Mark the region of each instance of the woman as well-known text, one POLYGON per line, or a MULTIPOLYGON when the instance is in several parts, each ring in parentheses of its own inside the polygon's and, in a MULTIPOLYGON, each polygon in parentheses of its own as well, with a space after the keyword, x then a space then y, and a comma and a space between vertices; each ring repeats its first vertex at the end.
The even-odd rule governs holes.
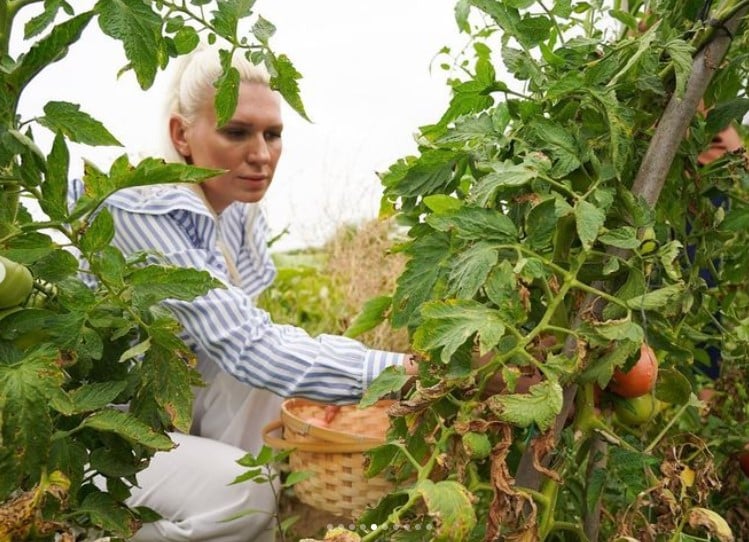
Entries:
POLYGON ((116 225, 114 244, 126 254, 138 251, 156 252, 175 265, 206 270, 227 285, 191 302, 169 301, 168 305, 183 326, 185 340, 198 356, 198 368, 208 386, 195 391, 193 435, 173 434, 177 449, 155 455, 151 465, 138 476, 139 484, 127 504, 155 508, 165 519, 143 526, 134 540, 159 540, 264 541, 273 539, 272 513, 276 507, 270 487, 248 483, 227 485, 243 470, 234 462, 248 451, 256 453, 262 445, 261 428, 279 414, 282 397, 302 396, 330 403, 356 402, 370 383, 387 365, 406 365, 409 372, 414 372, 413 362, 403 354, 369 349, 357 341, 337 336, 311 337, 299 328, 276 324, 252 302, 273 280, 276 272, 266 249, 267 223, 257 205, 271 184, 282 149, 281 103, 265 72, 235 54, 234 65, 242 74, 235 115, 223 126, 216 127, 213 83, 221 73, 217 51, 207 48, 187 56, 175 77, 169 102, 167 159, 226 171, 198 185, 170 185, 123 190, 106 201, 116 225), (223 521, 247 510, 262 510, 232 521, 223 521))

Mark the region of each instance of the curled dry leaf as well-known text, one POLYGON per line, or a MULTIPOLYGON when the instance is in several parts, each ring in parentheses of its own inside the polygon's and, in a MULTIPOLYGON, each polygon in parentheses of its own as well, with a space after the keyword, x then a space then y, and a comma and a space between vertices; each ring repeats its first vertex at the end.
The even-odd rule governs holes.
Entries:
POLYGON ((705 528, 712 535, 721 542, 734 542, 735 538, 728 524, 723 517, 711 510, 705 508, 695 507, 690 510, 688 518, 689 525, 694 528, 701 527, 705 528))

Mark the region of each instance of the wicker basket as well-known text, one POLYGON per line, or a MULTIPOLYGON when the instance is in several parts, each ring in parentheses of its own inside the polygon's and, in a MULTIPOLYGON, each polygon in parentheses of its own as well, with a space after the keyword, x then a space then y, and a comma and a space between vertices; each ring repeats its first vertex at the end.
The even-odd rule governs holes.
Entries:
POLYGON ((394 401, 381 401, 369 408, 361 409, 354 405, 343 406, 327 427, 318 426, 307 420, 322 419, 325 405, 304 399, 293 398, 282 403, 281 419, 267 425, 262 432, 266 444, 277 449, 293 449, 288 458, 291 470, 312 472, 313 476, 296 484, 293 489, 300 501, 315 508, 346 518, 355 518, 368 506, 376 503, 379 499, 393 490, 394 485, 381 475, 369 478, 365 477, 364 452, 384 442, 389 423, 386 410, 394 401), (283 427, 283 438, 274 435, 283 427))

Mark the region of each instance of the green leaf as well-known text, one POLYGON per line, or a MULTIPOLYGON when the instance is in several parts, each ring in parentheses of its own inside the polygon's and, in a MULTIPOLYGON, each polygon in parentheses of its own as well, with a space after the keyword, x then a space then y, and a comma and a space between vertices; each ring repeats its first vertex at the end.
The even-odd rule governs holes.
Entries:
POLYGON ((470 199, 477 205, 483 207, 494 203, 497 192, 504 188, 514 188, 525 185, 529 183, 538 176, 538 172, 524 164, 515 164, 510 160, 492 164, 493 171, 478 180, 472 189, 470 199))
POLYGON ((418 482, 409 492, 421 495, 429 515, 434 519, 436 527, 429 539, 435 542, 451 542, 468 539, 468 534, 476 527, 477 519, 473 504, 473 497, 466 487, 456 481, 444 480, 435 483, 427 479, 418 482))
POLYGON ((518 233, 515 225, 510 218, 500 211, 475 207, 465 207, 455 210, 450 210, 443 213, 435 213, 427 217, 427 223, 438 231, 452 232, 457 238, 471 242, 477 239, 483 239, 487 241, 495 241, 501 243, 512 243, 517 241, 518 233))
POLYGON ((214 278, 207 272, 188 268, 151 265, 134 270, 130 277, 129 282, 133 290, 133 304, 141 308, 145 308, 167 299, 175 299, 189 301, 198 296, 203 295, 213 288, 224 287, 223 283, 214 278))
POLYGON ((69 153, 64 137, 58 132, 55 136, 50 154, 47 158, 47 170, 42 188, 42 197, 39 201, 40 207, 51 220, 64 220, 67 216, 67 186, 69 175, 69 164, 70 160, 69 153))
POLYGON ((504 260, 492 270, 484 286, 487 297, 495 304, 503 320, 507 322, 512 322, 518 325, 525 321, 527 317, 519 292, 516 276, 511 262, 504 260))
POLYGON ((500 258, 498 251, 491 243, 479 242, 460 253, 451 265, 449 276, 450 290, 458 299, 471 299, 485 283, 489 274, 500 258))
POLYGON ((105 382, 97 382, 86 384, 69 392, 70 397, 74 406, 74 413, 83 413, 101 409, 114 401, 127 387, 127 382, 123 381, 107 381, 105 382))
POLYGON ((52 432, 52 420, 50 416, 48 401, 50 390, 58 390, 66 380, 62 370, 55 364, 56 354, 53 350, 38 349, 33 351, 20 362, 12 365, 0 364, 0 411, 2 446, 5 452, 0 452, 0 488, 6 487, 8 483, 15 485, 22 481, 14 476, 26 476, 37 477, 45 466, 52 432))
MULTIPOLYGON (((130 166, 125 154, 113 162, 109 176, 105 175, 89 162, 85 163, 83 180, 86 191, 86 197, 94 201, 102 201, 119 189, 140 186, 169 183, 189 183, 198 182, 215 176, 224 170, 207 169, 179 163, 167 163, 163 160, 149 157, 143 160, 135 167, 130 166)), ((78 218, 74 211, 70 216, 78 218)))
POLYGON ((528 214, 526 221, 526 230, 528 245, 534 250, 542 250, 551 246, 552 241, 557 230, 559 219, 555 212, 557 198, 549 198, 532 207, 528 214))
POLYGON ((692 73, 694 48, 690 43, 681 39, 674 39, 666 43, 665 52, 671 57, 671 61, 674 68, 674 73, 676 81, 674 92, 675 96, 680 99, 684 96, 688 79, 692 73))
POLYGON ((455 19, 458 27, 461 31, 466 33, 470 33, 470 26, 468 19, 470 12, 470 4, 469 0, 459 0, 456 4, 454 10, 455 19))
POLYGON ((424 196, 443 191, 452 180, 455 166, 459 155, 455 152, 442 149, 427 150, 414 162, 408 167, 396 185, 392 187, 394 194, 398 196, 411 197, 424 196))
POLYGON ((146 353, 149 349, 151 344, 150 337, 144 340, 128 349, 119 356, 118 362, 122 363, 122 362, 141 356, 146 353))
POLYGON ((270 21, 259 15, 255 23, 252 27, 252 32, 256 39, 262 44, 267 45, 269 40, 276 32, 276 27, 270 21))
POLYGON ((123 255, 116 247, 110 246, 100 252, 93 255, 90 260, 92 271, 103 280, 115 286, 121 287, 124 286, 124 281, 125 261, 123 255))
POLYGON ((610 320, 603 322, 594 324, 594 328, 597 333, 606 339, 613 341, 618 341, 627 340, 636 343, 642 342, 644 337, 644 332, 641 326, 627 318, 623 320, 610 320))
POLYGON ((219 78, 215 84, 216 87, 215 104, 217 123, 221 127, 228 122, 232 117, 237 105, 240 80, 240 74, 236 67, 230 66, 219 78))
POLYGON ((677 368, 660 368, 658 372, 658 378, 655 390, 655 395, 658 400, 671 404, 682 405, 686 404, 689 400, 692 392, 692 387, 687 377, 682 374, 677 368))
POLYGON ((45 116, 38 118, 39 122, 54 132, 58 132, 67 136, 71 141, 94 146, 100 145, 107 146, 123 146, 120 142, 108 131, 102 123, 96 120, 86 113, 81 111, 79 105, 66 102, 50 101, 44 107, 45 116))
POLYGON ((727 102, 719 103, 708 112, 706 120, 706 130, 710 133, 718 133, 727 127, 729 123, 735 120, 740 122, 749 110, 749 98, 736 98, 727 102))
POLYGON ((521 427, 527 427, 535 423, 543 432, 550 427, 561 410, 563 401, 563 390, 559 383, 546 380, 529 388, 529 393, 521 394, 500 394, 492 396, 487 402, 490 409, 502 420, 521 427))
POLYGON ((66 250, 62 249, 56 249, 46 254, 41 258, 35 261, 32 266, 33 273, 37 278, 51 282, 58 282, 72 276, 78 272, 79 266, 79 261, 75 256, 66 250))
POLYGON ((83 420, 80 427, 115 433, 126 439, 156 450, 171 450, 175 445, 166 435, 158 433, 150 427, 129 413, 114 409, 103 409, 92 414, 83 420))
POLYGON ((42 33, 47 27, 53 23, 60 8, 65 4, 64 0, 46 0, 44 3, 44 11, 28 20, 24 26, 24 39, 28 40, 42 33))
POLYGON ((152 85, 161 61, 161 30, 163 21, 159 14, 151 10, 151 4, 140 0, 99 0, 95 7, 98 17, 99 26, 105 34, 122 42, 125 54, 130 63, 130 67, 134 70, 137 80, 142 89, 148 89, 152 85))
POLYGON ((86 254, 97 252, 110 245, 115 233, 114 224, 111 214, 106 208, 102 208, 96 216, 80 239, 80 248, 86 254))
POLYGON ((194 357, 187 347, 177 336, 179 329, 175 321, 166 319, 157 321, 148 328, 151 338, 151 347, 147 350, 139 371, 139 380, 138 399, 142 404, 136 403, 136 410, 146 411, 156 406, 160 412, 156 413, 150 412, 149 416, 161 419, 166 414, 168 421, 179 431, 189 432, 192 417, 193 393, 191 388, 200 382, 199 376, 193 368, 194 357))
POLYGON ((143 468, 143 463, 134 456, 127 446, 116 446, 109 448, 97 448, 93 450, 90 455, 90 467, 100 473, 108 477, 124 477, 131 476, 143 468))
POLYGON ((613 18, 621 22, 628 28, 632 30, 637 31, 638 22, 637 18, 628 12, 623 10, 617 9, 612 9, 608 12, 613 18))
POLYGON ((497 311, 490 309, 479 303, 469 300, 450 300, 448 301, 434 301, 427 303, 422 307, 421 314, 423 321, 414 333, 413 342, 415 348, 419 351, 435 350, 441 348, 440 360, 444 363, 448 363, 456 351, 472 337, 478 336, 481 351, 486 352, 498 344, 505 332, 505 325, 497 311))
POLYGON ((429 209, 435 213, 445 213, 451 211, 457 211, 463 206, 462 202, 457 198, 443 194, 432 194, 434 195, 429 195, 423 198, 423 202, 429 209))
POLYGON ((397 328, 407 325, 423 303, 430 298, 439 278, 445 274, 443 267, 444 261, 449 259, 449 239, 445 234, 438 232, 417 238, 408 251, 411 256, 397 282, 397 287, 393 297, 393 326, 397 328))
POLYGON ((613 374, 615 367, 622 367, 633 354, 640 349, 641 342, 634 343, 632 342, 620 341, 610 351, 590 365, 585 371, 581 377, 581 382, 595 381, 602 389, 608 384, 613 374))
POLYGON ((238 24, 240 19, 250 15, 252 6, 254 5, 255 0, 219 0, 216 4, 217 9, 212 12, 213 17, 210 21, 218 34, 231 42, 236 38, 238 24))
POLYGON ((637 233, 636 229, 629 226, 623 226, 606 232, 602 234, 597 239, 604 244, 624 249, 633 249, 639 247, 641 241, 637 237, 637 233))
POLYGON ((200 44, 200 39, 196 30, 190 26, 184 26, 177 31, 173 38, 175 47, 178 54, 183 55, 191 52, 200 44))
POLYGON ((627 305, 632 309, 637 310, 654 310, 659 309, 674 301, 677 297, 681 295, 684 290, 684 284, 673 284, 662 288, 645 293, 642 295, 630 298, 626 300, 627 305))
POLYGON ((604 223, 606 217, 604 213, 594 205, 584 200, 579 200, 575 206, 575 218, 578 234, 585 250, 590 250, 597 237, 600 230, 604 223))
POLYGON ((394 366, 390 366, 382 371, 369 386, 363 395, 359 403, 359 408, 364 408, 372 406, 379 400, 385 396, 394 393, 399 393, 412 376, 407 375, 402 367, 394 366))
POLYGON ((271 85, 273 89, 278 90, 289 105, 306 120, 310 120, 306 112, 302 101, 298 81, 303 77, 296 69, 289 58, 285 54, 275 55, 268 53, 265 56, 267 66, 271 75, 271 85))
POLYGON ((666 273, 671 280, 678 281, 682 278, 682 268, 679 259, 684 253, 682 244, 679 240, 674 240, 663 245, 658 251, 658 257, 666 273))
POLYGON ((315 473, 310 471, 294 471, 288 474, 282 485, 286 488, 291 487, 303 481, 311 478, 315 476, 315 473))
POLYGON ((110 494, 98 490, 94 490, 85 496, 80 504, 77 508, 75 513, 80 513, 88 515, 92 524, 107 532, 110 532, 119 537, 130 538, 135 532, 139 526, 135 519, 125 505, 119 502, 110 494))
POLYGON ((351 337, 356 337, 378 326, 387 318, 387 314, 392 306, 392 298, 389 296, 379 296, 365 301, 361 311, 356 316, 344 333, 344 336, 351 337))
POLYGON ((495 83, 493 80, 489 85, 488 83, 472 80, 454 86, 452 90, 453 94, 448 108, 439 121, 437 125, 446 126, 450 122, 472 113, 476 113, 484 111, 488 109, 494 104, 494 100, 489 92, 495 87, 499 90, 507 87, 502 83, 495 83))
POLYGON ((79 40, 84 29, 94 15, 94 11, 87 11, 54 27, 48 35, 36 42, 22 58, 10 78, 19 90, 24 87, 42 70, 49 65, 65 57, 69 46, 79 40))
POLYGON ((523 37, 523 43, 528 47, 533 47, 548 39, 551 30, 554 24, 552 20, 545 16, 541 16, 525 15, 517 24, 517 29, 523 37))

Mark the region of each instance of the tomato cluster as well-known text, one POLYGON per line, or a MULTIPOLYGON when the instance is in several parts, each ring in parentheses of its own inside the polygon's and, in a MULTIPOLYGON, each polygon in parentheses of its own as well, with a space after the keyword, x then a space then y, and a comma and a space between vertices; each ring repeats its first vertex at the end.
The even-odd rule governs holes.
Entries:
POLYGON ((658 403, 652 392, 656 383, 658 371, 658 362, 654 352, 648 344, 642 343, 640 350, 640 356, 634 365, 627 371, 616 369, 609 385, 608 389, 616 395, 614 402, 614 410, 618 420, 627 425, 640 425, 649 421, 656 413, 658 409, 658 403))

